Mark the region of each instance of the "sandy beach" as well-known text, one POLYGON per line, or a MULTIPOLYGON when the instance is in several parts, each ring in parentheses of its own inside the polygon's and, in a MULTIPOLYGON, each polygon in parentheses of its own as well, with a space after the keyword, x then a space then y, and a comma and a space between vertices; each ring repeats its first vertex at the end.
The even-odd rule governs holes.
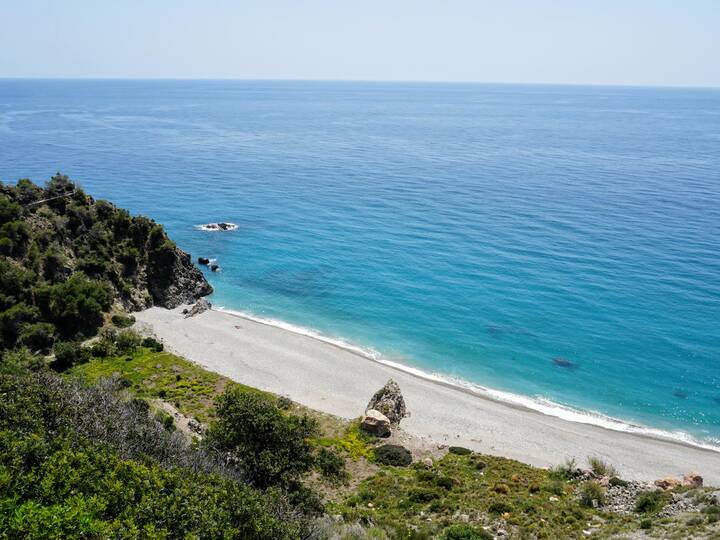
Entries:
POLYGON ((138 321, 149 326, 170 350, 203 366, 239 382, 271 392, 288 396, 295 401, 324 412, 347 418, 358 417, 372 394, 391 378, 398 381, 412 416, 402 421, 402 428, 411 434, 445 444, 466 446, 480 452, 509 457, 537 466, 548 467, 562 462, 573 456, 582 464, 590 454, 612 463, 626 479, 647 480, 698 471, 709 485, 720 485, 720 453, 695 447, 679 442, 612 430, 597 426, 568 421, 523 407, 501 402, 448 385, 423 378, 368 359, 352 351, 305 335, 229 313, 213 310, 185 319, 179 309, 152 308, 135 315, 138 321))

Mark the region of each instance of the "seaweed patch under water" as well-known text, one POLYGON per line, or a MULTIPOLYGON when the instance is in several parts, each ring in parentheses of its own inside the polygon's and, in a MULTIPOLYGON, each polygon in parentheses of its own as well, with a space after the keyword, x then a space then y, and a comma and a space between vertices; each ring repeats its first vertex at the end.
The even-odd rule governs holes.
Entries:
POLYGON ((569 370, 574 370, 579 368, 578 364, 570 360, 563 357, 554 357, 552 360, 555 365, 569 370))

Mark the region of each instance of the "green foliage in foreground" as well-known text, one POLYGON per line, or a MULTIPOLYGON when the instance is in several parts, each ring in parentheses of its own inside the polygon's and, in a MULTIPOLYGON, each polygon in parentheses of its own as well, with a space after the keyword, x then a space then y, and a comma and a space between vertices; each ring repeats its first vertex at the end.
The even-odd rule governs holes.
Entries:
POLYGON ((299 416, 286 414, 278 408, 276 399, 266 395, 245 392, 237 387, 231 387, 217 400, 217 416, 207 432, 206 442, 213 447, 232 454, 253 484, 262 488, 273 485, 296 486, 302 474, 309 470, 314 463, 314 453, 309 439, 316 437, 318 432, 317 422, 305 415, 299 416))
POLYGON ((111 385, 88 387, 42 370, 14 375, 0 375, 0 489, 0 538, 259 538, 297 538, 307 534, 307 523, 297 505, 275 488, 259 492, 245 483, 243 471, 215 459, 214 454, 192 446, 178 433, 169 431, 151 415, 145 402, 122 397, 111 385))
POLYGON ((624 523, 623 518, 583 507, 575 492, 575 484, 565 481, 552 481, 548 471, 531 467, 512 460, 485 455, 449 453, 430 469, 418 464, 408 468, 388 467, 362 482, 357 492, 332 508, 347 519, 376 524, 401 537, 415 535, 429 537, 444 535, 448 538, 487 538, 481 527, 493 527, 501 517, 506 527, 514 528, 522 538, 580 538, 589 521, 598 519, 610 531, 614 522, 618 528, 624 523), (471 521, 467 526, 459 526, 458 522, 464 520, 471 521), (558 490, 555 482, 561 482, 558 490))

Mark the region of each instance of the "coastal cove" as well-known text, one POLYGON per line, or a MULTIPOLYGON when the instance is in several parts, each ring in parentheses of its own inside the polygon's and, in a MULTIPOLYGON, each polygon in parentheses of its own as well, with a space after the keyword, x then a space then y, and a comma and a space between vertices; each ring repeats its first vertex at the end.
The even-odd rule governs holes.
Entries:
POLYGON ((332 336, 378 351, 385 360, 526 398, 534 404, 554 403, 670 433, 679 433, 713 446, 720 440, 720 344, 719 181, 720 94, 717 90, 529 85, 246 81, 4 81, 0 81, 0 178, 11 183, 24 176, 40 181, 61 169, 94 195, 161 222, 182 250, 215 260, 222 271, 206 274, 215 290, 212 303, 332 336), (217 222, 237 224, 236 231, 206 231, 202 225, 217 222))
POLYGON ((172 310, 155 307, 136 314, 137 321, 165 341, 167 348, 208 369, 247 385, 288 397, 316 410, 347 418, 360 416, 366 397, 391 378, 399 383, 412 415, 403 421, 403 428, 410 433, 441 444, 466 446, 483 453, 505 456, 537 466, 550 467, 572 457, 582 460, 589 456, 595 456, 613 464, 628 479, 647 480, 699 469, 709 484, 720 484, 720 453, 679 442, 646 435, 617 431, 578 422, 570 422, 520 406, 502 402, 372 361, 353 351, 315 338, 235 314, 212 309, 188 319, 181 314, 183 307, 172 310))

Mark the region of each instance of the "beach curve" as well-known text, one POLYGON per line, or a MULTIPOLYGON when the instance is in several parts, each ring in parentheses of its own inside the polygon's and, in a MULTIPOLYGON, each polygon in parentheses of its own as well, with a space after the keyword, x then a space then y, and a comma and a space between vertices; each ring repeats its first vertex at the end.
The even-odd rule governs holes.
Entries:
POLYGON ((346 418, 358 417, 370 395, 392 377, 400 384, 413 416, 402 422, 405 431, 443 444, 467 446, 480 452, 512 458, 537 466, 553 466, 573 456, 580 461, 591 455, 610 461, 627 479, 647 480, 699 470, 709 484, 720 484, 720 454, 713 447, 702 447, 691 441, 667 438, 662 431, 624 424, 622 430, 576 418, 572 421, 543 411, 529 397, 527 403, 511 399, 502 392, 448 380, 382 359, 370 351, 305 331, 279 321, 270 321, 241 313, 214 309, 185 320, 179 309, 171 310, 156 307, 136 314, 137 321, 148 325, 170 350, 199 364, 239 382, 291 398, 314 409, 346 418))

